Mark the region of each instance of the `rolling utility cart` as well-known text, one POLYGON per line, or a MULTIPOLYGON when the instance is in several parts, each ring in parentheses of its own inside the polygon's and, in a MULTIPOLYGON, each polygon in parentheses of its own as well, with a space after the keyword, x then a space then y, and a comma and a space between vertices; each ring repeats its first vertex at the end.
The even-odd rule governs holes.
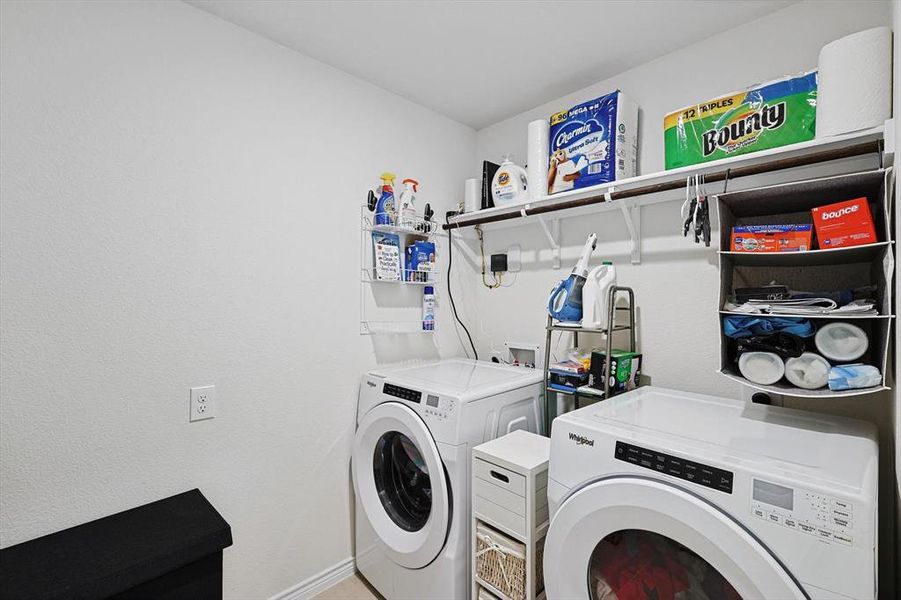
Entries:
POLYGON ((632 287, 614 286, 609 289, 607 329, 585 328, 555 324, 554 319, 548 315, 546 330, 544 372, 545 404, 545 435, 550 436, 552 420, 556 417, 556 394, 560 394, 574 396, 574 408, 580 408, 580 399, 588 398, 595 400, 608 398, 610 394, 610 380, 613 345, 613 333, 620 331, 629 331, 629 351, 636 352, 635 319, 635 302, 632 287), (549 371, 553 334, 557 332, 569 332, 573 334, 573 346, 579 347, 579 334, 597 334, 605 336, 605 366, 604 371, 608 376, 604 378, 603 391, 583 386, 572 391, 565 391, 549 387, 549 371), (616 315, 623 312, 628 312, 628 325, 617 323, 616 315), (623 295, 628 296, 628 306, 616 307, 616 300, 623 295))
POLYGON ((472 595, 473 599, 526 600, 544 600, 543 554, 544 540, 550 523, 547 499, 548 466, 550 443, 549 438, 518 429, 509 434, 473 448, 472 467, 472 595))

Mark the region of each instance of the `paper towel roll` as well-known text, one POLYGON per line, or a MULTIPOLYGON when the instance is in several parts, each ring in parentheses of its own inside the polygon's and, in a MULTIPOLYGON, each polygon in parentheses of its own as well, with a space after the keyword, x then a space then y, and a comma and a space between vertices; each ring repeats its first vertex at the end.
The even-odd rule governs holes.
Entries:
POLYGON ((465 181, 464 208, 464 213, 472 213, 477 211, 480 209, 481 201, 481 184, 480 179, 472 178, 465 181))
POLYGON ((543 119, 531 122, 528 126, 527 167, 528 186, 529 194, 532 199, 547 196, 548 192, 547 185, 549 161, 549 122, 543 119))
POLYGON ((886 119, 891 118, 892 34, 890 27, 877 27, 846 36, 824 46, 819 54, 816 129, 817 138, 845 133, 882 125, 886 119))

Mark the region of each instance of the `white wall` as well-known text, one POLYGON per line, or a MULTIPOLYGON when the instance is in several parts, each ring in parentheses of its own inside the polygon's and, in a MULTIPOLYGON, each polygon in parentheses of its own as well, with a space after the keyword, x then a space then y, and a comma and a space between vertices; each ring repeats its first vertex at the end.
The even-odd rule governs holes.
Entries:
MULTIPOLYGON (((443 212, 471 167, 476 133, 468 128, 179 2, 2 2, 0 65, 2 288, 0 410, 0 545, 6 546, 198 486, 232 525, 235 545, 224 553, 227 598, 261 598, 277 593, 351 555, 349 456, 359 374, 379 361, 462 351, 450 325, 440 339, 384 340, 358 336, 360 203, 383 169, 421 180, 422 198, 443 212), (215 383, 219 413, 213 421, 188 424, 188 387, 215 383)), ((403 299, 384 291, 380 302, 397 305, 403 299)))
MULTIPOLYGON (((543 342, 546 299, 552 286, 569 273, 588 232, 596 231, 600 239, 593 261, 614 260, 620 284, 635 288, 639 317, 639 345, 644 355, 644 373, 657 385, 741 398, 742 388, 714 373, 719 365, 717 298, 719 282, 715 249, 698 246, 680 237, 679 201, 642 208, 642 264, 630 265, 628 235, 619 212, 605 212, 562 221, 563 269, 553 271, 550 251, 538 225, 501 229, 486 227, 485 253, 498 252, 516 243, 523 247, 524 268, 509 288, 486 290, 474 274, 462 307, 465 320, 476 333, 481 354, 503 349, 504 340, 543 342)), ((689 104, 744 88, 748 85, 815 68, 821 46, 848 33, 892 22, 890 2, 803 2, 731 30, 720 32, 681 50, 518 115, 477 132, 477 160, 499 160, 504 153, 513 152, 521 160, 525 159, 527 123, 620 88, 640 104, 640 173, 650 173, 663 168, 662 125, 664 115, 689 104)), ((825 403, 788 400, 788 405, 861 417, 879 424, 881 439, 883 540, 893 538, 893 462, 892 393, 857 399, 825 403)), ((885 580, 892 580, 893 549, 890 543, 881 545, 883 592, 890 591, 885 580)), ((561 357, 569 340, 555 347, 561 357)))

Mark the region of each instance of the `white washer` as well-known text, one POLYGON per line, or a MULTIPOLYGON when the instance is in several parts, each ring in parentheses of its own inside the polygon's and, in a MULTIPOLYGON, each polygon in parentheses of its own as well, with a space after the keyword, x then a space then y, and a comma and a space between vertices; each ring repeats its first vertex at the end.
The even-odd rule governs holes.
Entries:
POLYGON ((869 599, 876 597, 877 448, 875 427, 866 422, 651 387, 645 387, 561 416, 553 421, 548 490, 551 523, 543 556, 548 599, 597 598, 629 587, 623 573, 675 591, 704 587, 706 597, 869 599))
POLYGON ((453 359, 420 366, 372 371, 362 378, 351 467, 355 496, 355 553, 357 568, 386 599, 463 599, 469 597, 470 491, 471 447, 518 429, 538 432, 542 392, 542 374, 533 369, 517 368, 470 360, 453 359))

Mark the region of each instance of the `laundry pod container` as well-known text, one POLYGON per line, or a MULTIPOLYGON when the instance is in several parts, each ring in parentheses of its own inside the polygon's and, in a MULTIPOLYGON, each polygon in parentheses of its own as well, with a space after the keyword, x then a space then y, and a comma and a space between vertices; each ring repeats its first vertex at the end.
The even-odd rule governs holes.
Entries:
POLYGON ((811 352, 803 352, 801 356, 786 359, 784 365, 785 377, 791 384, 804 389, 818 389, 827 385, 829 371, 831 367, 828 361, 818 354, 811 352))
POLYGON ((785 373, 785 365, 782 360, 777 354, 769 352, 747 352, 740 355, 738 363, 741 374, 747 379, 753 383, 761 385, 770 385, 775 383, 781 379, 785 373))
POLYGON ((857 360, 866 353, 869 345, 867 334, 859 327, 850 323, 842 322, 836 322, 825 325, 818 330, 815 336, 815 345, 820 354, 833 361, 846 362, 857 360))

